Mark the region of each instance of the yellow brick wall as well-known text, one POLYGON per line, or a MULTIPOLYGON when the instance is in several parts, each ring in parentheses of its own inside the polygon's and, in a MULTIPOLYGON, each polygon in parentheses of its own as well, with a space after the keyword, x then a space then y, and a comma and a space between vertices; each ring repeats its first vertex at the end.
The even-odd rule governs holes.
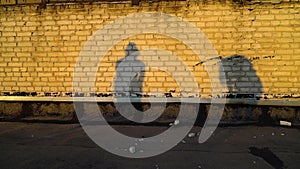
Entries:
MULTIPOLYGON (((72 80, 86 82, 85 75, 77 79, 73 79, 74 66, 81 50, 86 41, 99 29, 117 19, 133 13, 154 11, 166 13, 180 17, 201 29, 212 43, 220 56, 226 58, 237 54, 242 56, 251 63, 260 81, 263 89, 262 93, 269 97, 289 95, 300 96, 300 4, 299 0, 281 1, 254 1, 242 4, 231 0, 207 1, 163 1, 150 3, 143 1, 137 6, 132 6, 130 2, 114 3, 73 3, 47 4, 44 9, 37 5, 22 5, 10 6, 0 5, 0 92, 72 92, 72 80)), ((98 68, 95 88, 95 92, 108 93, 113 92, 113 84, 116 62, 125 56, 124 50, 129 41, 134 41, 140 50, 145 50, 151 48, 156 48, 173 52, 188 66, 198 83, 200 95, 209 95, 211 86, 209 77, 202 65, 194 66, 201 61, 194 52, 181 42, 175 39, 161 35, 149 34, 142 34, 123 40, 113 47, 106 55, 98 68)), ((149 93, 157 91, 164 92, 175 90, 178 95, 179 89, 173 78, 164 72, 149 68, 146 73, 143 85, 143 93, 149 93)), ((261 93, 258 91, 248 91, 252 84, 244 89, 241 89, 240 93, 261 93)), ((176 63, 167 63, 176 68, 176 63)))

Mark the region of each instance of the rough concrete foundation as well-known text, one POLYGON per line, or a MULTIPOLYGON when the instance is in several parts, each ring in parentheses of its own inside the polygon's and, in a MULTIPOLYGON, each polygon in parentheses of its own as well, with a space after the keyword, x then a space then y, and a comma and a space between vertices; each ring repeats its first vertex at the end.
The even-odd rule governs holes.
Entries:
MULTIPOLYGON (((49 122, 70 123, 74 123, 78 122, 73 102, 30 102, 26 101, 12 102, 2 102, 0 104, 0 117, 1 121, 8 121, 49 122)), ((265 125, 274 125, 279 124, 280 119, 292 122, 293 125, 298 125, 300 121, 300 106, 272 106, 237 104, 226 104, 224 110, 223 115, 221 120, 221 124, 231 124, 236 125, 240 124, 253 123, 265 125)), ((109 123, 134 124, 132 122, 122 116, 117 110, 113 102, 98 102, 97 105, 99 110, 109 123)), ((181 103, 173 102, 171 103, 167 103, 161 116, 156 120, 147 124, 167 124, 175 120, 181 107, 181 103)), ((205 121, 211 104, 205 103, 201 103, 198 112, 198 117, 196 121, 196 125, 203 125, 205 121)), ((87 113, 92 113, 98 111, 93 108, 95 103, 85 102, 77 102, 76 106, 82 105, 82 112, 87 113)), ((149 103, 136 103, 133 105, 142 111, 148 110, 151 106, 149 103)), ((189 104, 185 103, 185 111, 187 115, 196 108, 197 104, 193 103, 189 104)), ((161 104, 154 104, 153 107, 161 108, 161 104)), ((124 110, 126 110, 126 104, 124 104, 124 110)))

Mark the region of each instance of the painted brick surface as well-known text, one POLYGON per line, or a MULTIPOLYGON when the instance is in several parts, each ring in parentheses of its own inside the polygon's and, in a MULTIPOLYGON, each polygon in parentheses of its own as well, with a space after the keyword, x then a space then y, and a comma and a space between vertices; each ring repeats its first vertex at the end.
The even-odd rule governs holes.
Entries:
MULTIPOLYGON (((87 60, 81 63, 90 69, 77 77, 73 77, 74 67, 82 47, 97 30, 115 20, 137 12, 162 12, 183 18, 202 30, 212 43, 220 56, 226 76, 226 80, 228 85, 226 92, 234 97, 240 94, 244 97, 284 97, 289 96, 300 97, 300 4, 298 0, 282 1, 246 1, 242 4, 238 2, 229 0, 225 1, 163 1, 150 3, 143 1, 137 6, 133 6, 130 2, 110 3, 54 3, 48 4, 43 8, 36 4, 26 5, 6 6, 7 1, 1 1, 0 12, 0 92, 38 92, 67 93, 72 92, 72 82, 81 83, 85 88, 80 89, 83 93, 91 88, 87 82, 93 67, 98 65, 94 60, 87 60)), ((124 39, 115 45, 106 55, 98 66, 96 79, 94 88, 96 93, 111 93, 114 88, 114 81, 116 77, 116 63, 125 56, 125 52, 128 42, 134 42, 139 50, 147 50, 153 48, 170 51, 185 63, 195 78, 199 86, 199 94, 203 97, 209 97, 211 90, 211 82, 204 67, 207 60, 200 60, 190 48, 178 40, 163 35, 151 34, 142 34, 124 39)), ((152 68, 146 68, 143 77, 143 84, 133 87, 134 92, 150 95, 160 92, 165 93, 171 92, 174 97, 187 93, 194 93, 187 87, 184 91, 180 90, 173 78, 165 72, 152 68)), ((141 56, 142 61, 152 61, 155 65, 165 67, 180 74, 186 83, 192 80, 185 75, 186 70, 166 56, 153 56, 141 56)), ((168 31, 182 32, 183 37, 188 30, 178 30, 176 25, 166 25, 168 31)), ((119 32, 117 28, 106 33, 108 38, 117 37, 119 32)), ((133 20, 126 31, 135 31, 136 25, 140 23, 133 20)), ((143 21, 155 25, 155 20, 148 19, 143 21)), ((211 67, 217 71, 219 67, 211 67)))

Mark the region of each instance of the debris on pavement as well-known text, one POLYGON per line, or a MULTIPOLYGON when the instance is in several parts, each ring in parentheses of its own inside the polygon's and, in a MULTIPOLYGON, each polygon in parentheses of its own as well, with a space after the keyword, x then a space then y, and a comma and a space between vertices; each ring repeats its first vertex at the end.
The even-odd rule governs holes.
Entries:
POLYGON ((194 133, 189 133, 188 136, 190 138, 195 137, 197 135, 194 133))
POLYGON ((179 124, 179 120, 175 120, 174 123, 174 125, 178 125, 179 124))
POLYGON ((281 120, 280 123, 281 126, 292 126, 292 123, 288 121, 285 121, 281 120))
POLYGON ((130 154, 131 152, 132 154, 136 152, 136 150, 134 146, 133 146, 129 147, 130 154))
POLYGON ((169 126, 178 125, 179 124, 179 120, 175 120, 174 123, 169 123, 169 126))

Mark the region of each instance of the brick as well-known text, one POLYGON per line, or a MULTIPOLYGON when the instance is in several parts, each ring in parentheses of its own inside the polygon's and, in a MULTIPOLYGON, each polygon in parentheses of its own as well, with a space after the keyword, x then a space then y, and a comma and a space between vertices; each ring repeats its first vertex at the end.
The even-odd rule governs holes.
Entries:
POLYGON ((273 27, 258 27, 257 30, 259 32, 271 32, 275 31, 275 28, 273 27))
POLYGON ((278 26, 274 29, 277 31, 291 32, 295 31, 294 30, 294 28, 293 27, 283 26, 285 27, 281 26, 278 26))
POLYGON ((293 38, 294 40, 294 42, 299 43, 300 42, 300 38, 296 37, 298 38, 293 38))
POLYGON ((21 67, 22 65, 22 63, 15 62, 12 62, 8 63, 8 66, 13 67, 21 67))
MULTIPOLYGON (((90 36, 91 35, 91 31, 87 30, 83 31, 76 31, 75 34, 79 36, 90 36)), ((110 31, 110 33, 111 33, 111 32, 110 31)))
POLYGON ((23 47, 32 46, 34 44, 30 42, 18 42, 17 46, 23 47))
POLYGON ((277 20, 289 20, 294 19, 294 15, 276 15, 275 18, 277 20))
POLYGON ((56 25, 56 21, 52 20, 47 21, 47 19, 45 22, 45 20, 41 22, 43 24, 41 25, 55 26, 56 25))
POLYGON ((298 67, 296 66, 280 66, 279 69, 281 71, 298 71, 298 67))
POLYGON ((295 66, 296 66, 300 65, 300 61, 295 61, 295 66))
POLYGON ((38 75, 40 77, 49 77, 53 76, 53 73, 41 72, 39 72, 38 75))
POLYGON ((1 2, 0 0, 0 4, 3 5, 9 5, 16 4, 16 0, 2 0, 1 2))
POLYGON ((57 24, 60 25, 68 25, 72 24, 72 21, 68 20, 61 20, 57 21, 57 24))
MULTIPOLYGON (((64 32, 63 30, 58 32, 60 33, 58 34, 63 35, 74 35, 75 33, 75 31, 65 30, 64 32)), ((70 38, 69 36, 68 38, 70 38)), ((66 38, 66 37, 65 36, 65 38, 66 38)))
POLYGON ((283 82, 276 82, 275 84, 274 82, 274 87, 285 87, 283 88, 293 87, 293 83, 283 82))
POLYGON ((32 83, 30 82, 19 82, 21 81, 17 82, 17 86, 31 86, 32 83))
POLYGON ((291 72, 281 72, 277 71, 279 72, 273 72, 272 75, 277 76, 290 76, 291 74, 291 72))
POLYGON ((15 33, 17 32, 9 32, 3 31, 2 34, 2 36, 9 37, 18 35, 15 33))
POLYGON ((16 86, 16 82, 2 82, 2 85, 5 86, 16 86))
POLYGON ((273 15, 269 15, 271 14, 267 15, 257 15, 256 18, 258 20, 274 20, 275 16, 273 15))

